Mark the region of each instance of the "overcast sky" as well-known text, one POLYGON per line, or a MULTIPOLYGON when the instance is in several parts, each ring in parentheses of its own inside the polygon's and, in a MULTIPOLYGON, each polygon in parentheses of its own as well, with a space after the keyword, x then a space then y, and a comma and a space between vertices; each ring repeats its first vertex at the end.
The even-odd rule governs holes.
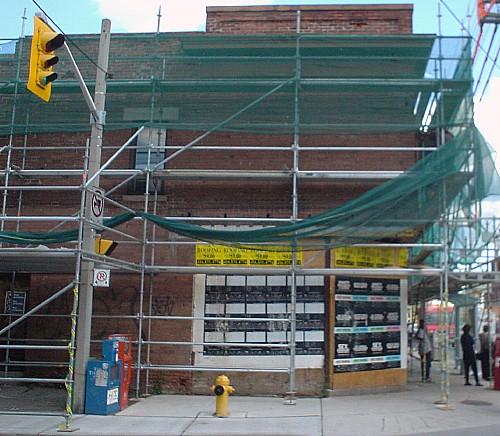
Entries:
MULTIPOLYGON (((109 18, 112 22, 112 32, 148 32, 157 31, 158 13, 161 6, 160 31, 201 31, 205 29, 206 6, 213 6, 313 4, 367 4, 393 3, 414 4, 414 32, 419 33, 438 33, 438 0, 348 0, 332 1, 310 0, 301 1, 223 0, 183 0, 179 1, 171 0, 0 0, 0 11, 2 19, 2 25, 0 29, 0 38, 9 38, 18 37, 21 33, 23 10, 27 8, 27 16, 30 20, 26 26, 27 35, 32 33, 31 16, 39 10, 37 4, 67 33, 99 33, 101 18, 109 18)), ((442 0, 442 33, 455 35, 460 34, 461 23, 451 17, 455 15, 468 26, 468 15, 475 0, 442 0), (446 5, 452 12, 447 12, 446 5)))

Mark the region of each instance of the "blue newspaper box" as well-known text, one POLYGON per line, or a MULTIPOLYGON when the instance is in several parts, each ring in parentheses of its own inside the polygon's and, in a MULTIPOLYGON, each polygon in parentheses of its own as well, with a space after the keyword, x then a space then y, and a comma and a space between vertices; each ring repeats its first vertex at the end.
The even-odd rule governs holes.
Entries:
POLYGON ((120 396, 121 362, 118 358, 118 340, 103 340, 103 358, 99 359, 90 359, 88 363, 86 386, 85 414, 109 415, 120 411, 120 405, 119 400, 120 396), (113 346, 116 342, 116 348, 113 346), (114 351, 112 350, 116 350, 116 356, 114 351))

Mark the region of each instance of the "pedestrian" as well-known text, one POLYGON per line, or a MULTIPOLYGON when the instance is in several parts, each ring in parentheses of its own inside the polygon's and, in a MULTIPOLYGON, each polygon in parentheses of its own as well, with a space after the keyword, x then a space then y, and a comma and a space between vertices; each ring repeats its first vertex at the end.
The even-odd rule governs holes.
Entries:
POLYGON ((483 332, 479 334, 480 349, 478 358, 479 357, 481 364, 482 378, 487 381, 491 380, 490 379, 490 349, 489 326, 484 324, 483 328, 483 332))
POLYGON ((424 320, 422 318, 419 322, 419 327, 415 336, 418 342, 418 349, 421 360, 421 366, 422 382, 431 382, 430 375, 431 366, 432 358, 432 349, 430 340, 425 330, 424 320))
POLYGON ((467 386, 472 385, 469 381, 470 369, 472 368, 476 383, 476 386, 482 386, 479 382, 476 360, 476 357, 474 349, 474 338, 470 334, 470 325, 466 323, 463 327, 463 333, 461 337, 461 342, 463 357, 464 368, 465 384, 467 386))

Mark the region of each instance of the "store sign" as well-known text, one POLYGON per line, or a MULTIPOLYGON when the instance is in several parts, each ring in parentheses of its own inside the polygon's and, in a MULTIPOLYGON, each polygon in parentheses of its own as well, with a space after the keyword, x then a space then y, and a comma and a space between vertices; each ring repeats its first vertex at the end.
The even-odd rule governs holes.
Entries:
MULTIPOLYGON (((218 245, 204 245, 200 244, 196 246, 196 266, 210 266, 261 267, 286 267, 292 265, 292 257, 293 255, 291 250, 282 250, 276 251, 276 247, 259 247, 256 249, 246 249, 234 247, 218 245)), ((297 251, 297 265, 302 265, 302 251, 297 251)))
POLYGON ((339 247, 334 249, 334 267, 372 268, 381 268, 393 266, 407 266, 407 249, 383 247, 339 247))

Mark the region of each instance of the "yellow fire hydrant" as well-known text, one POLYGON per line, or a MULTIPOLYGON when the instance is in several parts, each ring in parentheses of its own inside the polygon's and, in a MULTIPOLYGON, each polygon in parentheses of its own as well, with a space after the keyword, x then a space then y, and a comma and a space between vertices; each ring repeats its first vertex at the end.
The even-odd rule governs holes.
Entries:
POLYGON ((214 415, 220 417, 228 417, 228 404, 229 394, 234 393, 234 388, 230 385, 230 381, 228 377, 224 375, 221 375, 217 377, 215 384, 210 389, 215 393, 216 397, 216 410, 214 415))

